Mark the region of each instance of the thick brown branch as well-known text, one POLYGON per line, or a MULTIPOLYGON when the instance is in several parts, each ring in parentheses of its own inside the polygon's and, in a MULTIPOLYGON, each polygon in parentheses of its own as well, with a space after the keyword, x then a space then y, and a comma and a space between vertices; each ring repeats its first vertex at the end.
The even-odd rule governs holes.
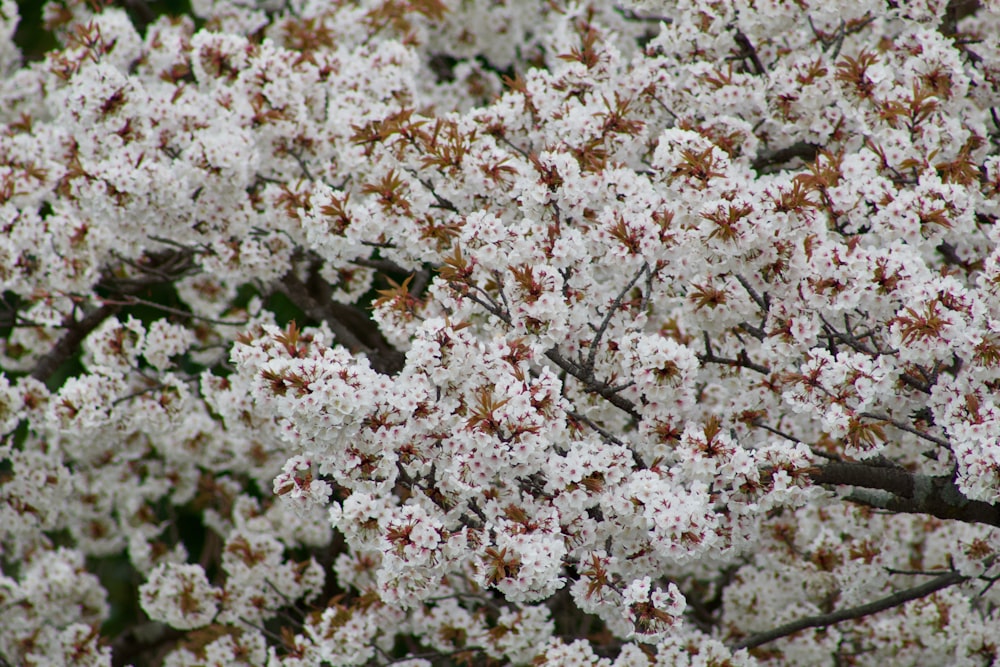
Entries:
POLYGON ((980 0, 949 0, 943 19, 939 28, 940 33, 947 37, 954 37, 957 33, 957 24, 964 18, 977 12, 981 6, 980 0))
POLYGON ((79 320, 65 322, 66 332, 46 355, 42 357, 31 372, 31 377, 45 383, 56 371, 60 366, 76 354, 80 345, 87 336, 104 322, 108 318, 113 316, 120 310, 121 306, 116 304, 106 303, 79 320))
POLYGON ((740 48, 739 57, 749 59, 752 67, 754 75, 762 75, 766 73, 766 70, 760 59, 756 49, 747 36, 741 31, 737 29, 734 39, 740 48))
POLYGON ((301 310, 311 319, 317 322, 325 322, 333 332, 338 342, 346 347, 353 353, 370 353, 370 348, 362 342, 346 324, 340 320, 328 303, 322 303, 313 296, 304 282, 293 271, 289 271, 282 279, 278 286, 279 290, 284 294, 301 310))
POLYGON ((806 617, 764 632, 747 637, 734 645, 734 649, 751 648, 762 645, 783 637, 791 635, 808 628, 829 626, 847 620, 862 618, 903 604, 907 602, 925 597, 937 591, 966 581, 968 578, 956 572, 949 572, 921 585, 898 592, 870 603, 836 611, 831 613, 806 617))
POLYGON ((128 630, 119 636, 111 643, 112 651, 112 664, 117 667, 135 662, 144 663, 139 658, 155 656, 165 653, 165 647, 184 638, 185 632, 152 623, 148 623, 128 630))
POLYGON ((311 285, 304 283, 292 270, 282 278, 277 287, 283 293, 313 321, 327 323, 339 342, 353 353, 363 353, 368 357, 373 368, 379 372, 389 374, 398 372, 403 366, 403 355, 393 348, 384 338, 378 330, 376 324, 357 308, 315 295, 311 285))
POLYGON ((821 484, 855 487, 846 499, 869 506, 894 512, 927 514, 942 519, 985 524, 1000 527, 1000 507, 986 502, 969 499, 962 494, 951 477, 914 474, 900 467, 880 466, 858 462, 830 462, 816 467, 811 474, 812 481, 821 484))
POLYGON ((779 166, 796 158, 800 159, 804 162, 810 162, 814 160, 821 149, 820 145, 804 142, 800 142, 790 146, 761 154, 752 162, 752 168, 758 172, 779 166))
POLYGON ((811 476, 814 482, 821 484, 854 486, 871 489, 880 489, 905 498, 913 498, 914 476, 908 471, 902 468, 894 467, 875 466, 864 463, 848 462, 830 462, 819 466, 811 476))

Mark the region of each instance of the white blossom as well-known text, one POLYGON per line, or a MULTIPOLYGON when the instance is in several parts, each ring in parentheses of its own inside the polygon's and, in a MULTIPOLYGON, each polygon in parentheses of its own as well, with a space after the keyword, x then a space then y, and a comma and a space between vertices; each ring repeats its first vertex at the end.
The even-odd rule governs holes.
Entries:
POLYGON ((220 592, 209 584, 203 569, 196 565, 187 565, 163 564, 152 571, 140 590, 142 608, 150 618, 160 621, 172 627, 183 630, 202 627, 212 622, 218 612, 220 592))

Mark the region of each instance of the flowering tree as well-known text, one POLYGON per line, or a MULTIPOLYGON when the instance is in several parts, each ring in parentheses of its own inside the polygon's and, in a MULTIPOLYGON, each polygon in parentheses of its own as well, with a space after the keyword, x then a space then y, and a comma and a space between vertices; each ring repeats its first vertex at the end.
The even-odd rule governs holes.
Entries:
POLYGON ((196 18, 145 19, 71 0, 49 3, 44 17, 62 45, 39 62, 23 63, 11 39, 19 18, 13 0, 3 0, 0 48, 0 434, 0 659, 7 665, 590 665, 993 665, 1000 655, 1000 405, 1000 10, 989 2, 813 0, 546 3, 437 0, 194 2, 196 18))

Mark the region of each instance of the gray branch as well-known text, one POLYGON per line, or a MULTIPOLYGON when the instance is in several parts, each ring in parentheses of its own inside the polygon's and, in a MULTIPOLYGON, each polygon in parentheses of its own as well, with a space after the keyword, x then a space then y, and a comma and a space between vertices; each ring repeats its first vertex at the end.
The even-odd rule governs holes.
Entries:
POLYGON ((964 496, 950 476, 932 476, 913 473, 899 466, 882 466, 861 462, 838 462, 823 463, 812 470, 811 477, 814 483, 855 487, 845 498, 864 505, 897 513, 917 513, 926 514, 942 519, 985 524, 1000 527, 1000 507, 983 501, 972 500, 964 496))
POLYGON ((764 632, 752 635, 735 644, 733 649, 753 648, 796 633, 802 630, 815 627, 826 627, 847 620, 857 619, 880 612, 929 595, 939 590, 967 581, 968 578, 956 572, 949 572, 923 584, 897 592, 873 602, 825 614, 806 617, 764 632))

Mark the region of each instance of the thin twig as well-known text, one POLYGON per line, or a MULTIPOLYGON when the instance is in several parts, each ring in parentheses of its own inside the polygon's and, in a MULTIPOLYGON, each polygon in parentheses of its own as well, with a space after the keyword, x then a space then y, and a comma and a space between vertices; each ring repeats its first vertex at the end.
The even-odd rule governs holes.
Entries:
POLYGON ((943 447, 948 448, 951 446, 948 440, 929 434, 914 427, 900 420, 892 418, 888 415, 866 412, 860 414, 860 416, 881 421, 887 422, 899 429, 910 433, 943 447))
POLYGON ((217 325, 241 327, 245 326, 249 323, 249 319, 245 320, 227 321, 202 316, 183 310, 175 308, 133 296, 129 296, 120 301, 116 301, 112 299, 105 299, 103 303, 110 304, 116 304, 124 307, 128 306, 141 305, 150 307, 171 314, 188 319, 193 319, 217 325))
POLYGON ((580 422, 586 425, 598 433, 609 442, 621 446, 626 446, 623 442, 611 432, 605 429, 586 416, 570 410, 565 410, 566 415, 572 419, 580 422))
POLYGON ((355 258, 350 262, 357 265, 386 273, 407 274, 411 272, 389 260, 382 259, 362 258, 355 258))
POLYGON ((634 277, 618 294, 606 313, 596 330, 594 338, 589 346, 589 352, 585 361, 581 359, 581 368, 587 379, 592 378, 599 346, 603 337, 606 333, 611 320, 620 307, 626 295, 635 285, 643 274, 649 271, 649 264, 644 262, 634 277))
POLYGON ((307 164, 301 153, 298 151, 287 150, 287 154, 291 156, 295 159, 306 178, 311 182, 315 180, 309 169, 307 164))
POLYGON ((456 205, 452 202, 438 193, 435 188, 433 183, 428 179, 420 178, 416 171, 408 169, 407 171, 430 192, 435 199, 436 203, 435 208, 439 208, 454 213, 459 214, 460 212, 456 205))

